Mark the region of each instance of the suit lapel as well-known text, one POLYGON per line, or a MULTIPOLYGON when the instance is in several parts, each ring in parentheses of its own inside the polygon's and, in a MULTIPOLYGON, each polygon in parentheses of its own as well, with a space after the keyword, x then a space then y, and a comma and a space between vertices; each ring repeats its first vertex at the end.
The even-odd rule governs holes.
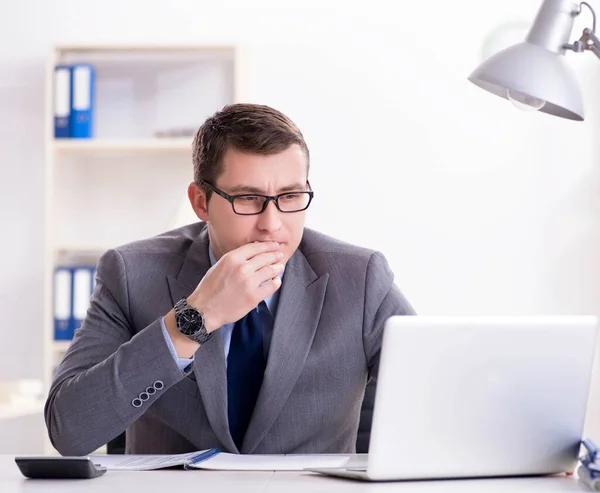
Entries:
POLYGON ((278 416, 302 370, 311 347, 321 314, 329 274, 317 277, 302 253, 298 249, 287 264, 277 309, 267 364, 261 390, 242 445, 241 453, 252 453, 256 448, 278 416))
POLYGON ((237 448, 229 432, 227 405, 227 383, 226 364, 221 337, 217 330, 213 335, 210 340, 201 346, 195 354, 195 360, 193 366, 196 379, 199 387, 204 408, 209 422, 216 436, 226 449, 236 452, 237 448))
MULTIPOLYGON (((215 434, 221 443, 229 450, 237 451, 229 431, 227 419, 227 388, 226 365, 223 345, 220 335, 217 330, 209 340, 195 352, 193 368, 204 408, 209 422, 215 434)), ((191 246, 181 269, 177 277, 167 276, 168 283, 173 304, 191 294, 210 267, 210 259, 208 251, 208 238, 207 229, 205 228, 191 246)))
POLYGON ((182 297, 187 296, 193 292, 199 282, 204 276, 210 267, 210 259, 208 251, 209 244, 208 237, 208 231, 205 226, 198 236, 189 247, 186 257, 180 270, 176 278, 168 274, 167 279, 173 304, 180 300, 182 297))

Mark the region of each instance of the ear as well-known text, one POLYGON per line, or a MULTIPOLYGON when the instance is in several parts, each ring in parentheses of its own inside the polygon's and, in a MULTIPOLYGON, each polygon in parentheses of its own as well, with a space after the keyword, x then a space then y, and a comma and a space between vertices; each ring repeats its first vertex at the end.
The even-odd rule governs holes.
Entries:
POLYGON ((203 189, 196 183, 192 182, 188 187, 188 197, 191 205, 195 213, 200 220, 207 222, 208 220, 208 206, 205 193, 203 189))

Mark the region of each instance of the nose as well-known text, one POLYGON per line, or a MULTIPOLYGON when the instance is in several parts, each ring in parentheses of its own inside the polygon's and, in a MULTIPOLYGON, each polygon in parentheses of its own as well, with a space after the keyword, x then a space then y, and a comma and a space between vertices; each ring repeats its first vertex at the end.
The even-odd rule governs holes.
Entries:
POLYGON ((258 215, 258 221, 257 225, 260 230, 270 232, 275 232, 279 230, 281 226, 281 212, 277 209, 276 204, 271 200, 262 214, 258 215))

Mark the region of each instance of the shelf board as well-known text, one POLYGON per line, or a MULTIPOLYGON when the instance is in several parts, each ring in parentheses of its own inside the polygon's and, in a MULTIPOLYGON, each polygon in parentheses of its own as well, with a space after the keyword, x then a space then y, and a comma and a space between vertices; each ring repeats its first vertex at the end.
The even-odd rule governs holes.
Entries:
POLYGON ((85 53, 96 52, 104 53, 109 52, 139 52, 143 53, 150 52, 230 52, 235 49, 235 45, 219 44, 210 44, 146 44, 142 45, 132 44, 108 44, 104 45, 100 44, 63 44, 55 45, 55 50, 59 52, 69 52, 76 53, 81 52, 85 53))
POLYGON ((61 341, 54 340, 53 343, 53 348, 55 352, 63 353, 66 352, 71 342, 70 340, 59 340, 61 341))
POLYGON ((54 248, 55 253, 60 254, 72 254, 70 253, 78 254, 82 254, 99 255, 114 247, 110 245, 99 245, 59 245, 54 248))
POLYGON ((55 150, 63 152, 95 151, 102 152, 110 152, 114 151, 129 152, 170 151, 187 151, 191 153, 193 137, 187 137, 185 138, 160 138, 138 139, 104 139, 100 138, 92 139, 54 139, 51 144, 55 150))

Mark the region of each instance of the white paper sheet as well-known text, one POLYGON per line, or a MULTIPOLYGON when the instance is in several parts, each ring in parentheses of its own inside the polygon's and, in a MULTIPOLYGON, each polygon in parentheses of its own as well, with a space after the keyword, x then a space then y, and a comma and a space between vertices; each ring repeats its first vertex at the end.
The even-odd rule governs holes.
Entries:
POLYGON ((199 451, 190 453, 173 455, 102 455, 94 454, 89 456, 94 463, 106 467, 110 470, 133 471, 152 470, 188 464, 190 468, 209 470, 252 471, 299 471, 310 468, 327 468, 343 466, 349 460, 350 456, 340 455, 272 455, 268 454, 244 455, 225 453, 219 453, 195 464, 190 464, 191 460, 206 451, 199 451))
POLYGON ((89 456, 95 464, 99 464, 106 467, 110 470, 129 470, 133 471, 158 469, 187 464, 193 457, 198 455, 202 451, 189 453, 173 455, 97 455, 93 454, 89 456))
POLYGON ((259 454, 247 455, 242 455, 226 453, 220 453, 207 460, 191 466, 195 468, 207 470, 274 471, 299 471, 309 468, 327 468, 343 466, 347 462, 350 457, 341 455, 263 455, 259 454))

